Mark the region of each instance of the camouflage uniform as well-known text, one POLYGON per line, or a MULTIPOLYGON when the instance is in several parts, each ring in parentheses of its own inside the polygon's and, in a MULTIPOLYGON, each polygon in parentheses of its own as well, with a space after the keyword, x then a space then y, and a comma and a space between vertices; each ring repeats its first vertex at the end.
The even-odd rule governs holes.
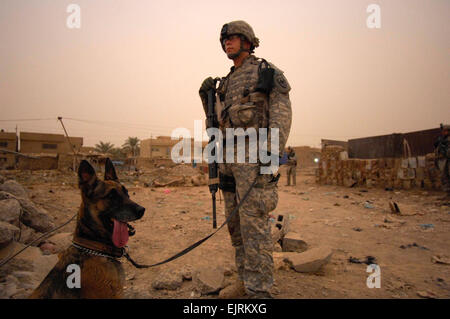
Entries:
POLYGON ((293 182, 293 185, 296 185, 296 174, 297 162, 297 158, 295 153, 293 150, 289 153, 288 153, 287 172, 287 186, 290 186, 291 178, 293 182))
MULTIPOLYGON (((241 207, 228 224, 228 228, 235 251, 235 259, 239 279, 244 282, 246 293, 251 297, 259 298, 266 297, 271 297, 270 290, 273 283, 273 260, 272 253, 273 245, 270 230, 268 213, 275 209, 278 201, 277 182, 271 174, 260 175, 260 163, 236 163, 236 151, 235 155, 235 163, 219 163, 220 179, 220 187, 224 194, 226 218, 228 217, 257 177, 257 183, 241 207)), ((289 98, 290 87, 282 71, 267 62, 262 66, 274 68, 272 89, 267 93, 255 91, 259 76, 259 69, 263 61, 250 54, 238 68, 232 67, 230 72, 220 83, 217 93, 224 109, 218 110, 219 124, 225 138, 225 129, 241 127, 245 129, 253 126, 258 132, 258 128, 279 128, 279 155, 283 151, 288 137, 291 125, 291 104, 289 98)), ((204 108, 206 114, 207 108, 207 100, 201 95, 204 108)), ((229 33, 237 22, 233 22, 229 24, 229 33)), ((258 44, 260 40, 250 43, 258 44)), ((224 162, 227 156, 224 151, 224 162)), ((245 147, 248 151, 248 142, 245 147)))

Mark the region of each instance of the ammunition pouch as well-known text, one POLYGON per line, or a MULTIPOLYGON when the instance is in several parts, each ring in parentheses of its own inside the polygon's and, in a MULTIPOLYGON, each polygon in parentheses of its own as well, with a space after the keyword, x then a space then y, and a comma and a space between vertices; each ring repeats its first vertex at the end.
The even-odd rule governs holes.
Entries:
POLYGON ((228 127, 248 129, 249 128, 254 128, 258 132, 258 128, 266 128, 268 125, 268 103, 267 94, 260 92, 253 92, 245 97, 241 98, 240 103, 233 105, 226 109, 223 115, 223 118, 226 122, 226 117, 228 117, 229 123, 228 127))
POLYGON ((219 189, 220 189, 225 192, 233 192, 233 194, 236 190, 236 185, 234 177, 229 175, 225 175, 219 172, 219 189))
POLYGON ((274 85, 274 77, 275 69, 271 67, 270 66, 266 60, 263 60, 260 64, 258 68, 258 80, 257 84, 255 88, 255 91, 264 93, 268 95, 271 91, 274 85), (264 65, 264 68, 261 67, 264 65))

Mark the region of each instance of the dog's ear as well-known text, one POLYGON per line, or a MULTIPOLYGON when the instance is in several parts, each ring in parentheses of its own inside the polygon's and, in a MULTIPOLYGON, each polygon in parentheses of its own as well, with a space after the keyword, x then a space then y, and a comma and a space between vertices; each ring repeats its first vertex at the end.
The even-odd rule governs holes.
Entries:
POLYGON ((105 168, 105 173, 104 180, 111 180, 116 181, 118 182, 119 180, 116 173, 114 166, 112 162, 109 158, 106 159, 105 168))
POLYGON ((86 160, 82 160, 79 166, 78 171, 79 183, 79 187, 82 191, 84 193, 89 197, 95 187, 97 181, 97 177, 95 171, 95 170, 86 160))

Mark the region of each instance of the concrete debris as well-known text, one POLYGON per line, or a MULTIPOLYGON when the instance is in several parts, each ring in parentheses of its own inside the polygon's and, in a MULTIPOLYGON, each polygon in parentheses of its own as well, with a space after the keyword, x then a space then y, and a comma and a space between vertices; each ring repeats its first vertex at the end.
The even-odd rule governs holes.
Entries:
POLYGON ((193 281, 197 291, 203 295, 214 294, 219 292, 219 290, 223 288, 224 282, 224 270, 220 267, 203 267, 196 270, 193 275, 193 281))
POLYGON ((428 299, 436 299, 437 297, 435 293, 431 291, 419 291, 418 290, 417 295, 420 297, 428 299))
POLYGON ((441 264, 450 265, 450 258, 446 256, 442 255, 437 255, 432 257, 432 261, 433 263, 437 263, 441 264))
POLYGON ((170 270, 166 270, 159 273, 152 283, 152 288, 159 290, 160 289, 171 290, 175 290, 181 287, 183 282, 183 279, 181 273, 176 271, 170 270))
POLYGON ((307 243, 303 240, 301 235, 296 233, 290 232, 288 232, 284 237, 282 240, 282 251, 285 252, 298 252, 300 253, 305 251, 309 248, 308 247, 307 243))
POLYGON ((21 205, 16 199, 12 198, 8 199, 0 200, 0 221, 1 221, 12 224, 12 225, 19 226, 19 219, 21 212, 21 205))
MULTIPOLYGON (((1 298, 27 298, 30 293, 36 288, 58 261, 57 255, 44 256, 38 247, 29 247, 28 248, 11 260, 1 268, 1 272, 0 277, 9 278, 5 281, 0 278, 0 294, 4 293, 1 298)), ((0 259, 3 259, 17 252, 22 249, 24 245, 13 241, 10 245, 0 250, 0 259)))
POLYGON ((331 249, 327 247, 321 247, 317 248, 314 248, 301 253, 285 253, 284 260, 289 264, 291 268, 298 272, 304 272, 306 273, 319 271, 322 267, 330 261, 333 253, 331 249))
POLYGON ((19 228, 6 222, 0 221, 0 248, 3 248, 10 244, 16 237, 19 233, 19 228))
MULTIPOLYGON (((42 208, 38 208, 30 199, 22 197, 17 197, 10 193, 4 191, 0 191, 0 206, 3 205, 3 201, 7 199, 13 199, 18 201, 21 207, 22 213, 20 216, 20 221, 27 226, 30 227, 39 232, 45 232, 50 230, 56 226, 53 223, 46 210, 42 208)), ((9 203, 13 205, 11 201, 9 203)))
POLYGON ((28 199, 18 197, 17 199, 20 203, 23 211, 21 218, 21 222, 39 232, 46 232, 54 228, 55 226, 45 209, 36 207, 32 201, 28 199))
POLYGON ((26 190, 25 190, 23 186, 14 180, 9 180, 0 185, 0 191, 3 191, 11 194, 17 197, 28 198, 28 194, 26 190))

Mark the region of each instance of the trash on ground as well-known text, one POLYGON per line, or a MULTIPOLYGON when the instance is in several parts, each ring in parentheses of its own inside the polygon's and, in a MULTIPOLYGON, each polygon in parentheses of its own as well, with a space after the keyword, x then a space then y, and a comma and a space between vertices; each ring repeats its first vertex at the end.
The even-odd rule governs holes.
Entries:
POLYGON ((351 256, 350 257, 348 260, 350 263, 365 264, 369 265, 372 264, 376 264, 376 258, 372 256, 367 256, 363 259, 359 259, 351 256))

